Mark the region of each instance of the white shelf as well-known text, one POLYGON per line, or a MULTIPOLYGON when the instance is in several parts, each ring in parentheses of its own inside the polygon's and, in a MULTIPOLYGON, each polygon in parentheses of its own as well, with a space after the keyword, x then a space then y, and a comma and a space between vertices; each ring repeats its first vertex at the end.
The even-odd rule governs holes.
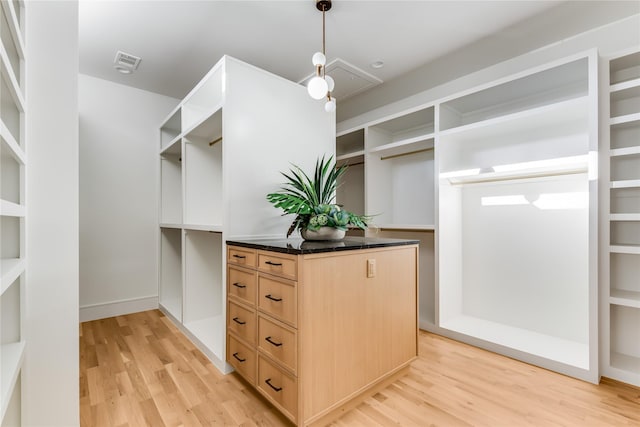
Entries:
POLYGON ((190 139, 194 137, 200 139, 205 138, 209 138, 213 136, 217 137, 222 135, 222 105, 220 104, 203 112, 203 116, 199 119, 188 129, 184 133, 185 138, 190 139))
POLYGON ((635 188, 640 187, 640 180, 622 180, 620 181, 611 181, 610 184, 610 188, 635 188))
POLYGON ((181 136, 179 135, 172 140, 168 143, 166 147, 163 148, 160 152, 161 155, 171 154, 174 155, 179 155, 181 152, 181 136))
POLYGON ((609 301, 612 304, 624 306, 629 307, 640 308, 640 292, 636 291, 625 290, 619 289, 611 289, 609 301))
POLYGON ((393 157, 401 155, 406 155, 427 150, 434 148, 434 133, 411 138, 382 145, 368 150, 372 154, 377 154, 383 157, 393 157))
POLYGON ((186 230, 203 231, 218 232, 220 233, 223 232, 223 225, 219 224, 209 224, 205 225, 201 224, 184 224, 183 223, 182 228, 186 230))
POLYGON ((24 259, 18 258, 10 258, 6 259, 0 259, 0 269, 1 277, 0 281, 1 289, 1 295, 9 288, 25 269, 26 264, 24 259))
POLYGON ((23 42, 22 32, 20 28, 18 20, 14 7, 14 3, 11 1, 3 1, 2 4, 5 10, 5 16, 7 16, 7 19, 13 40, 16 46, 17 53, 22 60, 25 56, 24 40, 23 42))
POLYGON ((181 229, 183 227, 181 223, 161 223, 159 224, 160 228, 181 229))
POLYGON ((552 127, 561 124, 586 121, 588 108, 588 96, 573 99, 510 114, 453 128, 440 132, 439 137, 443 139, 452 139, 471 142, 481 139, 491 139, 498 135, 513 133, 533 132, 542 128, 552 127))
POLYGON ((589 345, 560 338, 479 318, 468 316, 460 316, 439 324, 442 328, 457 332, 499 345, 572 366, 583 369, 589 369, 589 345))
POLYGON ((470 169, 466 170, 445 172, 440 174, 440 179, 447 179, 450 183, 455 185, 499 181, 542 177, 584 173, 588 172, 588 155, 583 155, 527 162, 495 166, 485 173, 480 169, 470 169))
POLYGON ((427 224, 428 225, 420 224, 394 224, 386 223, 384 224, 371 224, 369 228, 377 228, 383 230, 396 230, 417 231, 434 231, 436 226, 427 224))
POLYGON ((629 373, 636 378, 635 383, 640 383, 640 357, 637 357, 616 352, 612 352, 610 356, 610 364, 613 368, 621 370, 625 373, 629 373))
POLYGON ((25 207, 19 204, 0 199, 0 216, 24 217, 26 213, 25 207))
POLYGON ((2 44, 0 44, 0 67, 3 75, 8 78, 7 86, 14 101, 20 112, 25 112, 25 101, 23 96, 22 91, 11 66, 6 52, 2 44))
POLYGON ((214 316, 184 323, 184 327, 210 351, 219 358, 223 360, 225 356, 223 353, 223 349, 226 327, 225 318, 221 315, 214 316))
POLYGON ((20 372, 24 356, 25 343, 24 341, 16 343, 2 344, 0 348, 0 367, 1 381, 0 385, 1 401, 1 407, 0 420, 3 419, 18 377, 20 372))
POLYGON ((15 139, 4 123, 0 117, 0 136, 2 140, 3 145, 8 149, 16 161, 22 165, 26 165, 26 158, 24 152, 15 139))
POLYGON ((638 155, 640 154, 640 146, 633 146, 635 147, 630 147, 614 149, 610 150, 610 156, 613 157, 623 156, 638 155))
POLYGON ((628 213, 626 214, 610 214, 609 218, 611 222, 612 221, 640 221, 640 213, 638 213, 632 214, 628 213))
POLYGON ((610 92, 613 93, 629 89, 634 88, 640 87, 640 78, 630 80, 615 84, 611 85, 610 88, 610 92))
POLYGON ((341 161, 352 159, 364 155, 364 150, 360 150, 358 151, 352 152, 336 156, 336 161, 340 162, 341 161))
POLYGON ((616 125, 633 122, 638 121, 640 120, 640 113, 632 113, 634 114, 629 114, 610 118, 609 123, 611 125, 616 125))
POLYGON ((640 246, 636 245, 611 245, 610 248, 610 252, 614 253, 629 254, 640 254, 640 246))

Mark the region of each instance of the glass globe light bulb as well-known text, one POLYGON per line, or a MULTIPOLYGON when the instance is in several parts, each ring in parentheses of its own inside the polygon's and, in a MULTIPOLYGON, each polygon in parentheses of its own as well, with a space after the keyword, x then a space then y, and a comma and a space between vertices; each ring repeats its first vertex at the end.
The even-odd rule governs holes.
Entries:
POLYGON ((326 112, 331 112, 335 111, 336 107, 336 104, 335 99, 332 98, 326 102, 324 107, 326 112))
POLYGON ((328 91, 331 92, 332 92, 335 86, 335 83, 331 76, 327 75, 324 76, 324 77, 328 85, 328 91))
POLYGON ((314 66, 324 66, 326 62, 326 58, 324 54, 320 52, 316 52, 312 57, 312 62, 314 66))
POLYGON ((322 99, 326 95, 328 91, 328 87, 327 82, 322 78, 318 76, 314 77, 308 82, 307 89, 310 96, 315 99, 318 100, 322 99))

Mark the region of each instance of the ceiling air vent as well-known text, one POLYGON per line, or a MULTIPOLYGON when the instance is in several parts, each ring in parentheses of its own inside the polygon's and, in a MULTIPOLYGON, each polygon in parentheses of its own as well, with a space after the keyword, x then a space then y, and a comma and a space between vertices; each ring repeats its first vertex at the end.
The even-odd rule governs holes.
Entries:
POLYGON ((116 54, 114 61, 114 68, 120 72, 124 74, 129 74, 136 70, 141 62, 141 58, 133 55, 118 51, 116 54))
MULTIPOLYGON (((335 82, 335 89, 332 93, 333 97, 340 101, 369 89, 383 82, 382 80, 374 76, 339 58, 337 58, 325 65, 326 74, 330 75, 335 82)), ((311 74, 298 82, 305 87, 308 81, 316 74, 311 74)))

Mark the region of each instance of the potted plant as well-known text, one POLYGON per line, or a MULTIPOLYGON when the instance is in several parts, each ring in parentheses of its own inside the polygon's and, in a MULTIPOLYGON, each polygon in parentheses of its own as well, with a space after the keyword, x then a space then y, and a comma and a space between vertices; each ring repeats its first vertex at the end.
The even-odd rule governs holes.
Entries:
POLYGON ((343 209, 340 205, 334 203, 338 180, 347 170, 347 165, 337 167, 331 155, 326 161, 324 156, 316 161, 313 178, 309 177, 301 168, 295 164, 289 173, 280 172, 287 180, 278 192, 267 194, 267 200, 284 211, 283 215, 292 214, 296 216, 287 233, 288 238, 295 230, 299 230, 303 238, 307 240, 338 240, 343 238, 349 226, 354 226, 364 230, 369 220, 368 216, 358 215, 343 209))

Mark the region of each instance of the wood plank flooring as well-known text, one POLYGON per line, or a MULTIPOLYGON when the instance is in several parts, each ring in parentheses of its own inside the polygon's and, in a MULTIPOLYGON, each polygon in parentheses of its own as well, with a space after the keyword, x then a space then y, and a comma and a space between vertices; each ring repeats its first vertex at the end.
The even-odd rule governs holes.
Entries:
MULTIPOLYGON (((419 338, 419 359, 413 363, 409 374, 370 398, 334 422, 332 426, 603 426, 640 426, 640 389, 605 379, 599 387, 422 331, 419 338)), ((290 424, 236 374, 222 375, 160 311, 155 310, 83 323, 80 328, 80 417, 82 427, 243 426, 286 426, 290 424)))

